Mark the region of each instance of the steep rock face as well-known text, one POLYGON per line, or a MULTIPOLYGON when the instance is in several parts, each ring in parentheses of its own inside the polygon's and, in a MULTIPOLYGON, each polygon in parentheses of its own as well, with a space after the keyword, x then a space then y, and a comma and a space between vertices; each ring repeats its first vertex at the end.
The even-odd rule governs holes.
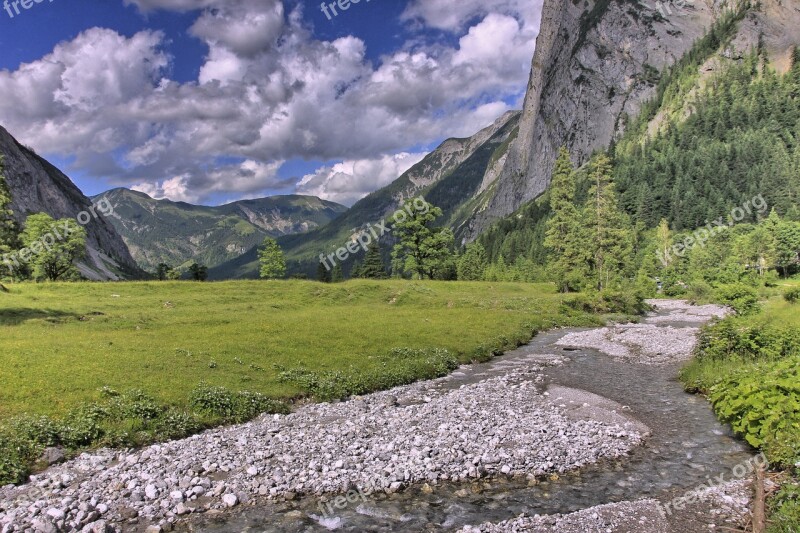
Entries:
MULTIPOLYGON (((91 213, 92 201, 81 193, 65 174, 29 149, 21 145, 4 128, 0 127, 0 152, 4 157, 4 172, 12 197, 12 209, 17 222, 21 225, 29 214, 44 212, 56 219, 69 218, 75 219, 82 212, 91 213)), ((84 260, 77 265, 84 277, 94 280, 116 280, 126 277, 136 277, 141 274, 127 247, 108 219, 95 209, 96 213, 85 226, 87 233, 87 254, 84 260)))
MULTIPOLYGON (((644 102, 653 96, 658 73, 684 55, 732 2, 716 0, 695 0, 691 2, 657 2, 630 0, 600 0, 574 3, 557 0, 545 0, 542 21, 518 135, 510 149, 493 194, 469 222, 468 236, 473 239, 494 220, 511 213, 524 203, 537 197, 546 189, 559 146, 568 146, 576 164, 584 164, 595 150, 608 147, 615 135, 624 129, 625 116, 636 116, 644 102)), ((755 45, 761 36, 777 65, 788 64, 790 49, 800 31, 800 1, 765 0, 740 23, 738 33, 727 53, 734 55, 755 45)))

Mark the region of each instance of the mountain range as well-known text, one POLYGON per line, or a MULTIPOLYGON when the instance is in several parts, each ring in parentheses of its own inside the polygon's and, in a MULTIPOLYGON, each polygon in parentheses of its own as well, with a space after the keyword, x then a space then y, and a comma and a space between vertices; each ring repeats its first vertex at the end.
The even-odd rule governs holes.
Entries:
MULTIPOLYGON (((328 254, 352 239, 366 226, 388 216, 405 200, 420 195, 444 210, 442 223, 452 227, 460 244, 475 240, 500 220, 514 215, 545 193, 558 149, 566 145, 576 165, 583 165, 595 151, 611 148, 646 109, 648 115, 645 131, 635 142, 644 143, 677 119, 692 115, 691 105, 665 106, 666 100, 690 101, 725 64, 740 62, 753 48, 761 50, 772 68, 785 72, 791 63, 793 47, 800 43, 800 1, 764 0, 756 3, 709 0, 662 4, 667 10, 636 0, 602 0, 579 2, 544 0, 541 25, 522 112, 509 112, 470 138, 447 140, 387 187, 365 197, 349 209, 314 198, 290 197, 246 201, 214 208, 151 199, 143 194, 118 189, 104 194, 116 207, 116 217, 95 223, 90 229, 91 269, 109 274, 107 278, 162 262, 178 265, 193 260, 209 265, 212 279, 256 277, 257 273, 256 246, 266 235, 278 237, 293 272, 313 275, 319 254, 328 254), (666 84, 674 67, 688 64, 698 75, 686 77, 688 85, 666 84), (715 24, 736 13, 735 25, 723 36, 714 34, 715 24), (707 55, 696 61, 696 42, 705 36, 707 55)), ((88 202, 60 171, 17 143, 3 129, 0 148, 6 154, 6 171, 15 205, 23 213, 51 209, 69 213, 88 202), (37 169, 26 174, 26 165, 37 169)))
POLYGON ((261 244, 265 237, 276 237, 308 231, 326 224, 346 211, 346 206, 308 196, 281 196, 239 201, 216 207, 199 206, 167 200, 156 200, 143 193, 124 189, 114 189, 92 198, 96 202, 107 200, 115 209, 109 220, 124 241, 139 266, 152 272, 160 262, 173 267, 189 266, 193 261, 211 268, 231 260, 261 244))

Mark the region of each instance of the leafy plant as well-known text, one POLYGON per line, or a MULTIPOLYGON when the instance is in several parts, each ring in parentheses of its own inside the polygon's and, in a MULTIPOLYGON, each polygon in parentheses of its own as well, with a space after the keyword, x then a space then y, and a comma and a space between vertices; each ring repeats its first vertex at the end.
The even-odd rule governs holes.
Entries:
POLYGON ((784 293, 784 299, 788 302, 792 304, 796 304, 800 299, 800 287, 795 287, 784 293))

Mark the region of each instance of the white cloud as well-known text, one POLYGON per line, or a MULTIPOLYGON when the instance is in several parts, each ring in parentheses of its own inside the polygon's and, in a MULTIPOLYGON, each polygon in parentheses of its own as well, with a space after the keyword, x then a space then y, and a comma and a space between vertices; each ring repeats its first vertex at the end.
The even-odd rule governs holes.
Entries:
POLYGON ((396 154, 446 137, 472 135, 508 109, 507 101, 517 101, 526 87, 537 27, 530 0, 501 0, 497 2, 426 0, 412 3, 405 16, 423 24, 456 32, 460 37, 458 47, 409 44, 373 63, 366 59, 365 43, 352 35, 329 41, 316 40, 297 9, 287 13, 281 0, 126 0, 143 11, 162 9, 199 12, 190 32, 207 44, 209 50, 196 81, 181 83, 169 79, 172 60, 166 35, 147 30, 126 38, 113 30, 94 28, 56 46, 51 53, 12 72, 0 70, 0 122, 25 143, 43 153, 73 158, 77 170, 123 185, 149 186, 159 194, 204 200, 215 194, 248 195, 284 183, 276 177, 281 162, 295 158, 383 163, 375 179, 366 179, 358 169, 322 169, 299 188, 339 201, 350 201, 396 178, 384 154, 396 154))
POLYGON ((331 167, 322 167, 312 174, 304 176, 297 186, 298 193, 311 195, 346 205, 351 205, 367 194, 389 184, 425 157, 426 153, 404 153, 393 155, 387 155, 377 159, 344 161, 331 167))

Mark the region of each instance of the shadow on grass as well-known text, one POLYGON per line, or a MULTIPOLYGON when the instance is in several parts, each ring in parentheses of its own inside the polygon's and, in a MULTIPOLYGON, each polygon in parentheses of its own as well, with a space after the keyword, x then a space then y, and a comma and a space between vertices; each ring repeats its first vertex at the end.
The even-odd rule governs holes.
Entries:
POLYGON ((31 320, 43 319, 55 323, 61 323, 71 319, 77 320, 81 319, 81 315, 61 311, 44 309, 20 308, 0 308, 0 326, 15 326, 31 320))

